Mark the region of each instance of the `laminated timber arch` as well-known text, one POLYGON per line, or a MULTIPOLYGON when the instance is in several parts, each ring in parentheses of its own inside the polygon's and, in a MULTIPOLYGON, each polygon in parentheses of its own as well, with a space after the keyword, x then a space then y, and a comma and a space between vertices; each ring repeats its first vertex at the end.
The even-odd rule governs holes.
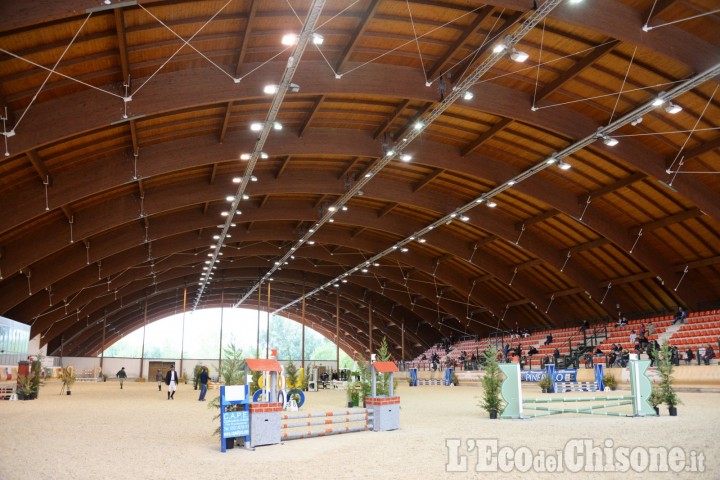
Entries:
MULTIPOLYGON (((154 74, 181 42, 151 18, 148 10, 188 38, 226 2, 148 1, 88 13, 99 1, 34 2, 33 9, 18 0, 0 5, 0 107, 6 107, 7 155, 0 160, 0 314, 25 322, 54 349, 62 342, 78 356, 100 350, 102 321, 112 329, 105 346, 143 323, 137 304, 147 302, 151 320, 177 310, 177 288, 194 289, 230 196, 236 189, 231 180, 245 171, 239 154, 250 151, 256 136, 247 127, 265 116, 271 103, 261 87, 277 82, 288 61, 277 46, 281 33, 298 28, 297 18, 271 2, 234 0, 190 43, 225 71, 225 75, 187 46, 154 74), (77 31, 82 31, 42 88, 47 72, 21 59, 52 67, 77 31), (129 84, 132 101, 123 103, 124 83, 129 84)), ((684 110, 673 117, 660 108, 645 115, 641 124, 621 127, 615 148, 597 141, 569 158, 570 172, 549 168, 497 195, 498 208, 474 207, 466 222, 456 219, 411 246, 409 253, 388 255, 366 275, 353 275, 341 287, 343 346, 363 353, 368 346, 362 296, 372 296, 383 334, 398 346, 400 323, 412 337, 405 347, 414 355, 450 331, 484 335, 496 328, 574 324, 624 313, 656 312, 682 305, 697 310, 720 300, 720 187, 718 183, 718 110, 715 78, 674 99, 684 110), (674 174, 681 149, 683 174, 674 174)), ((659 25, 710 11, 700 0, 668 1, 650 15, 652 2, 608 1, 559 6, 517 46, 531 55, 525 66, 503 58, 472 88, 474 99, 453 104, 411 145, 412 163, 391 162, 328 224, 273 277, 278 298, 267 308, 278 309, 301 296, 297 281, 306 277, 308 291, 334 278, 633 109, 677 83, 720 64, 716 13, 643 33, 642 24, 659 25)), ((409 1, 419 33, 420 61, 406 7, 389 0, 367 0, 346 9, 347 2, 326 1, 319 30, 326 43, 305 53, 293 80, 301 90, 287 95, 277 115, 285 128, 267 139, 268 159, 258 163, 232 237, 226 243, 216 277, 223 282, 206 290, 201 306, 231 305, 254 287, 265 272, 383 155, 383 147, 400 141, 414 121, 439 103, 439 75, 451 89, 488 55, 497 26, 512 28, 530 14, 527 0, 492 0, 474 8, 461 1, 409 1)), ((335 336, 332 294, 323 294, 308 314, 327 338, 335 336)), ((311 2, 291 1, 302 19, 311 2)), ((244 306, 258 303, 252 294, 244 306)))

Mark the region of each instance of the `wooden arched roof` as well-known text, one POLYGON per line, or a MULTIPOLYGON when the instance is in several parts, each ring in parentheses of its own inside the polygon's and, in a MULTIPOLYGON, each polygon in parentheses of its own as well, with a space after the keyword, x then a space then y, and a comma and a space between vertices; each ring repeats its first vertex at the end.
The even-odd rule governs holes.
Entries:
POLYGON ((492 50, 556 0, 425 1, 365 0, 219 0, 198 1, 6 0, 0 6, 0 105, 3 109, 4 156, 0 157, 0 314, 29 324, 52 354, 91 355, 143 324, 186 308, 239 305, 276 311, 300 320, 303 291, 306 321, 333 340, 338 310, 342 346, 365 352, 370 324, 397 349, 403 339, 411 354, 452 333, 486 334, 497 328, 558 326, 625 314, 711 306, 720 300, 720 147, 717 77, 720 61, 719 16, 705 0, 563 0, 516 41, 515 49, 530 56, 523 64, 492 50), (258 133, 249 126, 271 116, 284 126, 262 142, 267 158, 241 159, 257 146, 258 133), (309 43, 300 58, 289 58, 298 47, 281 45, 282 35, 309 31, 322 36, 323 44, 309 43), (280 94, 264 94, 264 85, 279 85, 291 69, 293 87, 280 94), (212 281, 200 280, 209 259, 214 270, 212 281), (322 8, 312 29, 308 25, 313 7, 322 8), (665 94, 664 105, 648 109, 650 101, 665 94), (597 131, 620 142, 609 147, 597 131), (413 130, 416 120, 429 120, 420 132, 413 130), (667 113, 672 103, 683 108, 678 114, 667 113), (230 221, 221 214, 238 205, 230 221), (562 162, 546 164, 558 152, 562 162))

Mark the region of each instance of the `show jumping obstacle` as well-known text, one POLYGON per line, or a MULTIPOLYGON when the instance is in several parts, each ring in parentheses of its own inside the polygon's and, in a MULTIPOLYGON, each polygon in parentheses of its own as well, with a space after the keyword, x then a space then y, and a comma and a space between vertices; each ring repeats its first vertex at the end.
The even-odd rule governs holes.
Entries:
MULTIPOLYGON (((630 360, 630 373, 631 395, 576 397, 523 399, 520 378, 520 369, 518 364, 501 364, 500 367, 506 377, 501 387, 501 393, 506 406, 499 418, 513 419, 545 416, 569 413, 614 416, 656 416, 657 414, 647 401, 653 388, 651 382, 646 375, 646 371, 650 364, 649 360, 630 360), (571 408, 561 405, 557 407, 547 406, 538 406, 538 404, 565 403, 578 403, 581 402, 604 402, 577 408, 571 408), (605 409, 632 404, 633 414, 614 411, 605 411, 605 409), (530 410, 535 413, 526 414, 524 410, 530 410)), ((602 382, 602 365, 596 365, 595 373, 600 389, 604 389, 602 382)), ((545 373, 552 376, 554 372, 549 369, 545 373)))
MULTIPOLYGON (((278 385, 283 368, 276 359, 246 359, 246 364, 251 371, 263 372, 265 379, 261 396, 251 397, 254 401, 250 403, 251 398, 245 385, 243 391, 231 390, 235 397, 224 399, 226 386, 221 389, 221 399, 222 419, 228 421, 227 428, 232 433, 223 432, 223 442, 220 450, 225 452, 226 447, 225 440, 229 438, 245 437, 245 447, 251 449, 257 446, 278 444, 283 440, 290 440, 364 431, 368 430, 385 431, 399 429, 400 398, 393 393, 393 373, 399 370, 393 362, 374 362, 371 367, 371 393, 366 399, 367 408, 317 413, 282 412, 288 406, 281 401, 277 402, 271 401, 279 397, 278 385), (387 374, 388 396, 377 396, 377 374, 387 374), (225 412, 224 403, 242 405, 247 410, 225 412), (348 424, 342 427, 334 427, 322 428, 323 425, 348 424), (298 432, 296 429, 304 427, 321 427, 298 432)), ((221 429, 226 426, 221 420, 221 429)))
POLYGON ((341 411, 318 413, 305 413, 283 414, 281 420, 298 420, 295 422, 281 424, 281 440, 289 440, 318 437, 346 433, 365 431, 373 429, 372 420, 372 411, 365 409, 350 409, 341 411), (312 429, 297 433, 292 433, 288 431, 305 427, 311 427, 338 424, 344 423, 353 424, 337 428, 312 429))

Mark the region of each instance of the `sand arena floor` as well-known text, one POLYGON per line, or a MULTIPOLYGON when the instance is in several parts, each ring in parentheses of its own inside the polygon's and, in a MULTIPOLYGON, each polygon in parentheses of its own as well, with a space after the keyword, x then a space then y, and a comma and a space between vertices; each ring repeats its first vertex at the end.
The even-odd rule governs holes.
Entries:
MULTIPOLYGON (((598 478, 602 479, 665 478, 720 479, 719 393, 680 393, 679 417, 669 417, 663 407, 660 418, 637 418, 578 415, 564 415, 525 420, 490 420, 478 406, 479 387, 407 387, 402 383, 397 392, 401 397, 401 430, 389 432, 365 432, 291 441, 278 445, 259 447, 253 451, 237 448, 221 454, 219 439, 211 435, 218 424, 212 420, 215 412, 197 400, 198 392, 188 385, 181 385, 173 401, 166 400, 165 388, 159 393, 155 383, 127 383, 122 391, 117 383, 76 383, 71 396, 59 395, 61 384, 53 381, 42 387, 38 401, 0 402, 0 480, 192 479, 250 478, 255 479, 325 478, 329 479, 542 478, 598 478), (704 472, 621 472, 589 473, 521 471, 476 473, 477 451, 468 448, 468 439, 497 440, 499 447, 528 447, 533 453, 561 451, 571 439, 591 439, 598 447, 611 440, 614 447, 683 447, 689 458, 691 449, 703 456, 704 472), (448 448, 446 440, 459 439, 459 447, 448 448), (448 466, 462 470, 465 458, 466 472, 447 472, 448 466), (453 461, 450 451, 459 454, 453 461)), ((345 401, 344 391, 309 392, 303 412, 316 412, 341 409, 345 401)), ((525 397, 540 397, 537 387, 525 389, 525 397)), ((210 390, 209 399, 217 395, 217 390, 210 390)))

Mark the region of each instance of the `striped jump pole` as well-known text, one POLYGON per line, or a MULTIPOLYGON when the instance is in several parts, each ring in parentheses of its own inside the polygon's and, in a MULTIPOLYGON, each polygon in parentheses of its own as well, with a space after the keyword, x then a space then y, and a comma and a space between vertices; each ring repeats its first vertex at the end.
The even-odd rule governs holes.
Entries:
POLYGON ((536 411, 542 411, 547 413, 532 414, 535 417, 569 413, 586 414, 610 416, 632 416, 632 414, 620 412, 604 411, 593 411, 595 410, 627 405, 632 405, 633 401, 622 401, 616 402, 589 406, 582 408, 557 408, 537 406, 525 406, 526 409, 536 411))
POLYGON ((310 413, 282 414, 282 420, 294 420, 294 422, 281 423, 281 430, 288 430, 306 427, 329 425, 345 423, 351 423, 356 424, 337 428, 330 428, 310 430, 306 430, 302 432, 292 433, 285 431, 281 431, 281 440, 289 440, 318 437, 338 434, 365 431, 373 428, 370 422, 372 418, 372 412, 368 409, 349 409, 345 410, 332 412, 310 413))
MULTIPOLYGON (((646 360, 630 360, 630 373, 631 395, 548 398, 523 399, 520 378, 519 364, 501 364, 500 367, 505 376, 504 380, 501 386, 501 393, 505 407, 499 418, 523 418, 570 413, 587 414, 611 416, 656 416, 655 411, 647 401, 652 389, 652 384, 645 374, 650 362, 646 360), (561 408, 536 406, 536 404, 549 403, 577 403, 580 402, 603 402, 605 403, 578 408, 561 408), (619 412, 603 411, 595 411, 624 405, 631 405, 633 409, 632 414, 619 412), (524 408, 538 413, 525 416, 523 410, 524 408)), ((604 372, 601 364, 595 371, 596 379, 604 372)))
POLYGON ((542 398, 526 399, 523 404, 555 403, 589 402, 590 401, 605 401, 628 400, 634 400, 634 395, 619 395, 617 396, 605 396, 583 397, 548 398, 542 398))

